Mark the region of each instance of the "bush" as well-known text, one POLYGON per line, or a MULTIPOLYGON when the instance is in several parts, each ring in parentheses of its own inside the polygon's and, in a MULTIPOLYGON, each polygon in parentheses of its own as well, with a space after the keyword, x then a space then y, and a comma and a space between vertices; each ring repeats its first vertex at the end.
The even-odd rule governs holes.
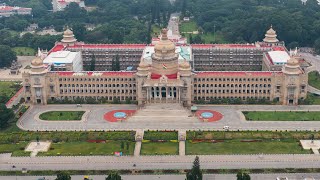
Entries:
POLYGON ((178 132, 176 131, 168 131, 170 132, 164 131, 146 131, 144 134, 144 139, 147 140, 176 140, 178 139, 178 132))

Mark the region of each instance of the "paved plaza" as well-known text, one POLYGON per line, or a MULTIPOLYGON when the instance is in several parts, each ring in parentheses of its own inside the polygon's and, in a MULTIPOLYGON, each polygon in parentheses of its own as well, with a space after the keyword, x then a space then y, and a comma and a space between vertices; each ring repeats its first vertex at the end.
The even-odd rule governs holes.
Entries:
POLYGON ((41 141, 39 142, 30 142, 26 148, 25 151, 27 152, 31 152, 31 157, 35 157, 36 156, 38 152, 46 152, 48 151, 51 144, 51 142, 49 141, 41 141))
POLYGON ((32 106, 20 119, 17 124, 21 129, 35 131, 39 130, 42 131, 57 131, 70 131, 79 130, 83 131, 88 130, 137 130, 139 129, 150 130, 223 130, 223 126, 229 126, 231 130, 305 130, 320 130, 320 121, 246 121, 241 111, 319 111, 320 107, 319 105, 307 106, 287 106, 265 105, 214 105, 210 106, 206 105, 202 106, 198 106, 198 110, 211 110, 219 112, 223 115, 221 120, 214 122, 204 122, 193 116, 191 116, 191 112, 177 104, 153 104, 147 105, 142 109, 138 109, 137 105, 82 105, 82 107, 76 107, 76 105, 66 105, 62 104, 60 105, 32 106), (84 121, 76 122, 72 122, 64 121, 63 123, 58 121, 40 121, 36 118, 39 113, 44 112, 49 110, 55 111, 68 110, 86 110, 90 111, 87 115, 84 121), (118 122, 109 122, 104 119, 104 114, 114 110, 139 110, 133 116, 124 121, 118 122))

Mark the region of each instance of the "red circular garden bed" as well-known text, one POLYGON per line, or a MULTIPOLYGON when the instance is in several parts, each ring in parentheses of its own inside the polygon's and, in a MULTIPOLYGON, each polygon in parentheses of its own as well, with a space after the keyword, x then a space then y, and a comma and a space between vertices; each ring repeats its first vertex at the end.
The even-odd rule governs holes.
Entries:
POLYGON ((136 111, 137 110, 112 110, 114 111, 110 111, 104 114, 104 119, 109 122, 116 122, 124 120, 133 115, 136 111), (116 112, 121 112, 126 114, 126 117, 122 118, 118 118, 114 116, 116 112))
POLYGON ((197 117, 201 120, 207 122, 213 122, 221 120, 223 117, 223 115, 219 112, 211 110, 200 110, 196 111, 196 117, 197 117), (205 118, 201 116, 204 113, 212 113, 213 115, 212 117, 206 118, 205 118))

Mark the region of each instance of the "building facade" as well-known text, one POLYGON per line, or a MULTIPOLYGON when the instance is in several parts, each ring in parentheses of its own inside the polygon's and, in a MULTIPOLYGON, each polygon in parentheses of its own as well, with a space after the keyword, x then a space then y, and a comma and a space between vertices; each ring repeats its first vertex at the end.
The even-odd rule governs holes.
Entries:
POLYGON ((8 17, 12 15, 31 15, 32 13, 32 8, 15 7, 8 6, 4 5, 0 5, 0 17, 8 17))
POLYGON ((269 42, 241 45, 228 44, 224 45, 215 45, 211 44, 183 46, 193 52, 182 53, 176 49, 182 49, 168 38, 166 29, 163 29, 159 42, 154 45, 130 44, 117 45, 113 44, 88 44, 77 42, 70 30, 66 30, 63 40, 56 45, 49 53, 67 50, 81 52, 84 66, 86 66, 86 62, 91 61, 90 57, 94 56, 96 70, 76 72, 72 71, 55 71, 49 64, 44 64, 42 59, 38 57, 32 61, 31 70, 23 73, 24 95, 26 100, 32 103, 47 104, 48 100, 63 99, 67 98, 72 100, 93 98, 97 100, 104 99, 108 101, 118 100, 123 101, 130 100, 137 101, 139 105, 151 103, 180 103, 188 107, 195 101, 209 101, 213 99, 239 99, 243 100, 254 99, 263 99, 271 101, 278 101, 285 105, 296 105, 300 99, 305 99, 307 94, 308 75, 301 69, 299 62, 294 54, 282 65, 280 70, 271 70, 261 71, 263 64, 263 57, 266 52, 273 51, 279 51, 288 52, 278 41, 270 40, 276 36, 269 37, 269 42), (120 57, 121 71, 105 71, 116 55, 120 57), (149 56, 145 56, 147 48, 153 48, 149 56), (125 70, 129 66, 134 67, 132 71, 125 70), (200 71, 201 67, 206 69, 200 71))

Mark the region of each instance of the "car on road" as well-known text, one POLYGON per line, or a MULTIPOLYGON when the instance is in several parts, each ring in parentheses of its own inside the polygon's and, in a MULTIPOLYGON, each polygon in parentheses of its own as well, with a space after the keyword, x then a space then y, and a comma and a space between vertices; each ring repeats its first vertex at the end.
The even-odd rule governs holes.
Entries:
POLYGON ((286 177, 277 177, 276 180, 290 180, 286 177))

